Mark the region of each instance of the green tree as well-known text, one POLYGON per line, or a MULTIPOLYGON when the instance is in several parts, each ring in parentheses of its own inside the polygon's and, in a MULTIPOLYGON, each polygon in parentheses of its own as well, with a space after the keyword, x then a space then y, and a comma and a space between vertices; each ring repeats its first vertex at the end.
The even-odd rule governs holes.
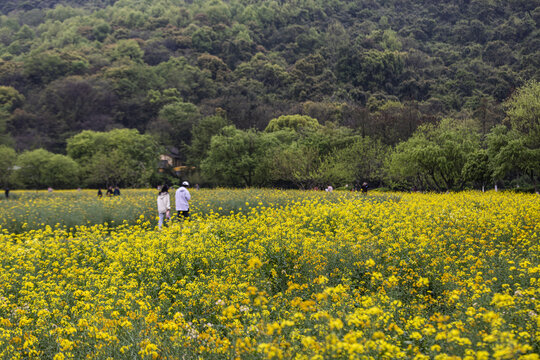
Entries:
POLYGON ((141 178, 141 174, 137 174, 137 168, 132 167, 131 161, 126 161, 124 154, 120 150, 116 149, 106 153, 104 152, 99 152, 92 156, 88 162, 84 165, 83 169, 85 176, 86 186, 106 187, 118 184, 122 186, 132 186, 145 185, 144 174, 141 178))
POLYGON ((227 121, 223 113, 216 115, 202 118, 199 122, 193 125, 192 132, 192 140, 188 150, 189 156, 188 161, 195 166, 199 166, 203 159, 205 159, 211 144, 211 140, 213 136, 219 134, 221 129, 228 125, 227 121))
POLYGON ((361 86, 367 90, 375 91, 383 88, 398 82, 396 81, 401 74, 404 68, 404 54, 396 51, 391 51, 387 50, 383 51, 372 49, 366 51, 359 49, 349 49, 347 56, 342 57, 338 62, 337 67, 338 79, 345 81, 351 79, 354 86, 361 86))
POLYGON ((197 63, 201 69, 205 69, 211 72, 213 80, 223 81, 226 77, 230 70, 221 58, 206 53, 200 55, 197 59, 197 63))
POLYGON ((519 139, 514 139, 498 154, 499 158, 499 163, 511 162, 518 168, 530 177, 534 185, 535 192, 538 192, 537 182, 540 175, 540 81, 532 80, 517 90, 515 94, 505 102, 506 114, 512 126, 519 134, 519 139))
POLYGON ((235 76, 239 79, 244 78, 257 81, 265 89, 263 93, 283 93, 287 85, 290 81, 290 76, 283 65, 277 63, 272 59, 267 58, 263 53, 258 53, 252 57, 249 62, 246 62, 239 65, 234 72, 235 76))
POLYGON ((494 181, 511 180, 521 175, 526 175, 532 181, 535 191, 537 191, 538 174, 540 174, 540 163, 539 159, 540 153, 539 149, 530 148, 526 137, 514 130, 508 130, 503 124, 493 128, 491 132, 487 135, 486 141, 490 167, 494 181))
POLYGON ((113 47, 109 55, 113 61, 115 60, 128 59, 136 63, 141 63, 144 55, 144 51, 140 47, 136 40, 121 40, 117 42, 115 47, 113 47))
POLYGON ((226 126, 221 130, 221 134, 212 137, 208 156, 201 164, 201 168, 204 176, 210 181, 231 186, 250 186, 263 184, 266 180, 266 176, 268 168, 268 154, 270 149, 278 145, 277 139, 269 134, 258 133, 254 130, 249 130, 245 131, 237 129, 233 126, 226 126))
POLYGON ((6 145, 11 143, 12 141, 11 137, 8 133, 7 128, 8 123, 11 117, 11 114, 6 110, 0 107, 0 145, 6 145))
POLYGON ((37 150, 24 152, 17 157, 17 166, 20 167, 17 171, 16 179, 18 184, 23 187, 32 188, 37 189, 47 187, 48 185, 44 183, 43 166, 53 154, 43 149, 39 149, 37 150))
POLYGON ((113 124, 115 115, 114 110, 118 101, 109 83, 100 79, 91 78, 87 79, 77 76, 69 76, 52 82, 42 91, 40 101, 40 110, 43 122, 47 124, 47 130, 49 134, 63 144, 67 137, 84 129, 102 130, 113 124))
POLYGON ((43 166, 43 182, 54 188, 73 188, 81 185, 79 182, 79 178, 80 168, 77 162, 67 156, 59 154, 53 154, 43 166))
POLYGON ((8 134, 8 124, 12 117, 12 112, 23 104, 25 97, 12 87, 8 86, 0 86, 0 144, 11 144, 12 140, 10 134, 8 134))
MULTIPOLYGON (((272 152, 271 177, 273 182, 285 186, 293 185, 305 189, 329 184, 340 185, 353 182, 359 177, 368 180, 365 176, 367 169, 360 164, 362 160, 358 153, 368 149, 362 148, 361 144, 371 147, 370 151, 377 152, 380 148, 377 142, 373 142, 368 138, 363 139, 359 136, 355 136, 351 129, 339 126, 335 123, 329 122, 323 126, 319 125, 314 118, 296 115, 289 118, 280 116, 281 121, 274 123, 279 130, 271 132, 281 145, 272 152)), ((370 179, 376 177, 370 174, 370 179)), ((377 166, 375 161, 372 166, 377 166)))
POLYGON ((369 137, 358 137, 351 145, 337 149, 324 159, 318 171, 322 180, 327 184, 332 184, 335 186, 342 186, 346 184, 355 185, 365 181, 371 184, 380 184, 383 180, 384 175, 383 170, 386 159, 390 149, 379 140, 374 140, 369 137))
POLYGON ((309 189, 321 183, 318 171, 320 164, 319 150, 315 147, 304 144, 295 141, 288 145, 284 145, 273 154, 271 162, 271 180, 275 183, 288 185, 292 184, 301 189, 309 189))
POLYGON ((466 181, 463 177, 463 169, 467 161, 467 155, 479 148, 479 136, 469 123, 459 123, 454 120, 446 119, 435 125, 425 125, 420 127, 410 139, 397 145, 389 160, 387 171, 395 185, 408 187, 412 185, 439 191, 457 189, 463 189, 466 181))
POLYGON ((533 183, 534 191, 538 193, 538 174, 540 174, 540 149, 532 149, 527 146, 526 138, 521 137, 509 140, 506 146, 504 146, 494 158, 495 170, 495 176, 503 176, 513 170, 517 170, 521 173, 527 175, 533 183))
POLYGON ((14 88, 10 86, 0 86, 0 107, 8 111, 12 111, 16 108, 21 107, 25 100, 25 97, 14 88))
POLYGON ((11 186, 13 170, 15 164, 17 159, 17 155, 14 149, 11 148, 4 145, 0 145, 0 186, 4 187, 11 186))
POLYGON ((163 79, 163 88, 177 88, 184 100, 190 102, 197 103, 201 100, 215 96, 216 88, 212 81, 210 72, 201 70, 197 67, 190 65, 187 58, 182 57, 170 58, 169 61, 163 62, 156 66, 154 70, 157 75, 163 79))
POLYGON ((198 122, 201 117, 199 110, 194 104, 180 101, 177 101, 166 105, 160 110, 158 119, 149 126, 149 132, 154 134, 159 138, 161 143, 168 146, 172 146, 181 149, 187 146, 191 143, 192 133, 193 128, 198 122))
POLYGON ((489 157, 486 149, 478 149, 468 155, 467 159, 462 171, 462 175, 464 180, 470 182, 474 187, 479 186, 484 190, 486 186, 492 179, 492 170, 490 167, 489 157))
POLYGON ((50 51, 45 52, 40 52, 32 53, 28 56, 24 58, 24 72, 31 82, 39 84, 48 83, 54 80, 67 75, 76 75, 85 73, 89 66, 88 61, 78 54, 74 53, 61 53, 50 51))
POLYGON ((272 132, 281 130, 286 129, 292 129, 296 131, 309 130, 314 130, 321 126, 317 120, 308 116, 302 115, 284 115, 274 119, 270 120, 265 130, 267 132, 272 132))
POLYGON ((65 155, 55 154, 42 149, 38 149, 31 151, 27 151, 19 155, 17 159, 17 164, 19 168, 16 173, 17 184, 27 188, 36 189, 49 187, 58 188, 72 188, 79 185, 79 166, 75 161, 65 155))
POLYGON ((513 128, 518 131, 525 137, 528 144, 534 147, 540 147, 540 82, 535 80, 531 80, 515 92, 511 98, 504 103, 507 116, 513 128))
POLYGON ((79 163, 86 185, 93 186, 101 186, 117 184, 121 186, 140 186, 147 185, 150 177, 156 168, 159 151, 158 146, 150 135, 143 135, 134 129, 118 129, 107 132, 84 131, 68 139, 67 144, 67 152, 69 156, 79 163))

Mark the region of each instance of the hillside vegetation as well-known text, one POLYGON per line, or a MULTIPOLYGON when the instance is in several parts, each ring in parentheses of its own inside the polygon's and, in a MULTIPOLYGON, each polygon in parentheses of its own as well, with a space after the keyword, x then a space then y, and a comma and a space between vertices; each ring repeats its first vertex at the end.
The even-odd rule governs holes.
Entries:
POLYGON ((198 167, 206 157, 211 137, 226 124, 239 129, 264 130, 272 120, 280 116, 297 114, 311 117, 324 126, 343 127, 355 134, 392 146, 409 139, 421 124, 436 123, 442 118, 473 119, 474 131, 484 135, 506 118, 502 103, 528 81, 540 79, 540 0, 385 0, 246 1, 121 0, 35 1, 2 2, 0 21, 0 106, 0 141, 19 151, 41 148, 65 154, 68 139, 84 130, 107 131, 116 128, 131 128, 152 136, 161 145, 180 149, 182 160, 198 167), (221 125, 208 119, 217 117, 225 121, 221 125), (205 134, 204 144, 199 144, 201 133, 205 134))

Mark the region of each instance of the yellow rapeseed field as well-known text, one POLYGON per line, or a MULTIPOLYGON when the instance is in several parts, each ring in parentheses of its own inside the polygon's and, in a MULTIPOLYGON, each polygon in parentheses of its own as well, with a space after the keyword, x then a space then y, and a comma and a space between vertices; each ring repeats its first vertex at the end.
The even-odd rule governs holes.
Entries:
POLYGON ((190 221, 177 221, 160 231, 156 227, 155 190, 126 190, 120 198, 96 199, 93 192, 17 193, 14 200, 0 202, 0 359, 441 359, 540 359, 540 196, 510 193, 388 194, 329 192, 253 190, 192 190, 193 215, 190 221), (50 209, 47 217, 40 217, 38 209, 50 209), (105 212, 107 224, 98 223, 105 212))

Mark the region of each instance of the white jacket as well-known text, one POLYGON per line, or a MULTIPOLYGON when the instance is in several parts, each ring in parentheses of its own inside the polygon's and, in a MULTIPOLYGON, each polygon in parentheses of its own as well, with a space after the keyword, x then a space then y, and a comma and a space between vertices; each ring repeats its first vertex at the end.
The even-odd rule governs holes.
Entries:
POLYGON ((161 193, 158 195, 157 202, 158 213, 166 213, 167 210, 170 210, 170 198, 169 193, 165 192, 166 193, 161 193))
POLYGON ((189 191, 183 186, 176 190, 175 198, 176 210, 179 211, 185 211, 189 210, 189 204, 188 202, 191 198, 189 191))

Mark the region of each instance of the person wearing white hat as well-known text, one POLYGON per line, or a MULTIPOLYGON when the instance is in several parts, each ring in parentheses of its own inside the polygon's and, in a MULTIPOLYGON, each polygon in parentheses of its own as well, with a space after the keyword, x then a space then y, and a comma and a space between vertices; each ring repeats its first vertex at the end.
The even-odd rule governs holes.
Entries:
POLYGON ((192 198, 187 188, 190 184, 186 181, 184 181, 181 187, 178 188, 175 194, 175 203, 178 217, 182 216, 185 218, 189 218, 189 200, 192 198))

